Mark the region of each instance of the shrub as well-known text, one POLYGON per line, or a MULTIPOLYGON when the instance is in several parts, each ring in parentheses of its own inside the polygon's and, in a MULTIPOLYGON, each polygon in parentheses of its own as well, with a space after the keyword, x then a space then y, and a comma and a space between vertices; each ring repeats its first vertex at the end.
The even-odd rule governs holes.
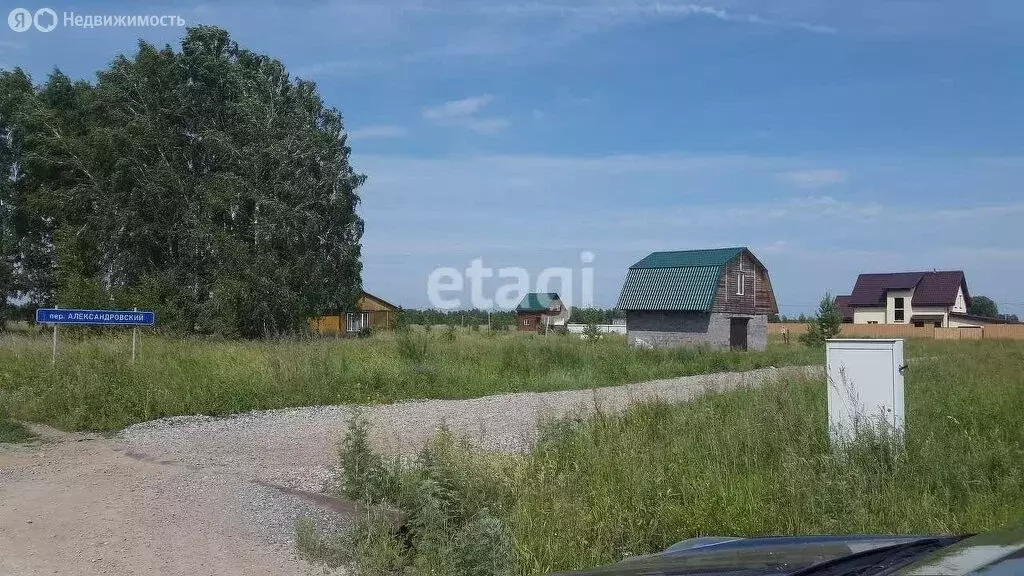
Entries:
POLYGON ((488 507, 508 499, 493 479, 495 472, 470 464, 482 462, 465 441, 459 442, 444 428, 421 452, 410 466, 386 469, 381 458, 369 449, 365 420, 359 417, 353 419, 340 452, 345 495, 372 504, 387 503, 398 507, 408 514, 408 523, 404 529, 405 541, 397 537, 393 528, 382 515, 371 512, 358 519, 348 539, 348 546, 331 546, 329 539, 317 536, 308 522, 298 525, 298 542, 306 557, 322 556, 324 563, 335 566, 345 563, 354 574, 393 574, 445 576, 510 576, 517 573, 512 534, 507 524, 488 507), (342 562, 341 548, 351 550, 342 562))
POLYGON ((416 334, 410 330, 400 332, 396 339, 399 356, 407 360, 417 364, 423 363, 427 358, 429 351, 429 336, 425 334, 416 334))
POLYGON ((590 323, 586 325, 583 331, 583 338, 588 341, 594 341, 598 340, 602 337, 602 333, 596 324, 590 323))
POLYGON ((826 340, 833 338, 841 332, 842 316, 838 311, 830 294, 826 293, 820 302, 818 312, 805 333, 800 336, 800 341, 809 347, 819 347, 824 346, 826 340))
POLYGON ((376 503, 383 502, 392 490, 394 479, 384 465, 382 458, 372 450, 369 444, 368 423, 357 410, 353 415, 349 428, 339 448, 339 459, 341 470, 339 485, 335 487, 335 491, 348 498, 376 503))

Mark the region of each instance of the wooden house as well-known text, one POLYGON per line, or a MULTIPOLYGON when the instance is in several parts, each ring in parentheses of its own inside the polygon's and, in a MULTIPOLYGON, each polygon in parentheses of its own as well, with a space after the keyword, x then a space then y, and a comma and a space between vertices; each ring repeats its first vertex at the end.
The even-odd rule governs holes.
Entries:
POLYGON ((650 347, 663 346, 704 345, 719 349, 762 350, 767 346, 767 315, 778 313, 778 309, 766 267, 745 247, 665 252, 654 252, 630 267, 617 306, 626 314, 627 334, 631 344, 650 347))
POLYGON ((356 335, 366 327, 373 331, 394 329, 397 324, 398 307, 383 299, 367 292, 363 291, 357 303, 357 309, 353 311, 330 314, 311 320, 310 324, 313 331, 321 335, 356 335))

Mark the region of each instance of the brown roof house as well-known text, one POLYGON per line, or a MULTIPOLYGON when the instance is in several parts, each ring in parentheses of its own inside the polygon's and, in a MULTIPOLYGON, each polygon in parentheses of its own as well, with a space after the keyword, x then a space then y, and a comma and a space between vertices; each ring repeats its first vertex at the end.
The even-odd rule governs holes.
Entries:
POLYGON ((333 311, 322 317, 311 319, 310 326, 313 331, 321 335, 352 335, 360 333, 367 329, 374 330, 390 330, 396 328, 399 307, 375 295, 362 291, 354 311, 333 311))
POLYGON ((997 319, 987 318, 969 315, 970 296, 964 273, 960 271, 933 271, 928 272, 875 273, 859 275, 851 295, 837 297, 837 307, 845 308, 855 324, 911 324, 918 326, 933 325, 937 327, 976 327, 992 323, 1003 323, 997 319))
POLYGON ((853 309, 849 306, 850 296, 836 296, 834 300, 835 307, 843 319, 843 323, 853 323, 853 309))
POLYGON ((767 269, 746 247, 652 253, 629 268, 617 307, 626 314, 627 335, 631 344, 646 347, 665 346, 704 345, 721 349, 761 350, 767 347, 767 318, 778 311, 767 269))
POLYGON ((564 326, 568 315, 568 309, 562 301, 557 293, 527 293, 516 308, 518 331, 537 331, 564 326))

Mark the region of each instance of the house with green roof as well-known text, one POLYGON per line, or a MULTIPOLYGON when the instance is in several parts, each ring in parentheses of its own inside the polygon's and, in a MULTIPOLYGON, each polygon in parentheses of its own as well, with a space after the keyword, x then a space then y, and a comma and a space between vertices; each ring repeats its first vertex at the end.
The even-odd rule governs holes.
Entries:
POLYGON ((536 331, 548 328, 564 325, 568 311, 557 293, 527 293, 516 308, 518 331, 536 331))
POLYGON ((720 349, 763 350, 767 345, 767 320, 769 315, 778 313, 778 308, 766 267, 745 247, 657 252, 650 254, 629 268, 617 306, 626 316, 627 334, 631 344, 648 347, 704 345, 720 349))

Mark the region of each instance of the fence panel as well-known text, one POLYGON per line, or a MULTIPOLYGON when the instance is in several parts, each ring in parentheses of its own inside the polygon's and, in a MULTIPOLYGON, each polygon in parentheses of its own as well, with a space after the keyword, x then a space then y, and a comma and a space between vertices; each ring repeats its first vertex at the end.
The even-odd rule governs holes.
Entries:
MULTIPOLYGON (((994 324, 979 328, 959 327, 949 328, 937 328, 931 325, 916 327, 910 324, 895 325, 879 324, 842 324, 840 337, 859 338, 930 338, 940 340, 961 340, 994 339, 1024 340, 1024 324, 994 324)), ((781 335, 787 328, 791 337, 797 337, 807 331, 809 325, 804 323, 769 323, 767 332, 771 335, 781 335)))
POLYGON ((788 329, 790 336, 798 336, 806 332, 809 325, 805 323, 793 322, 788 322, 784 323, 768 323, 768 335, 781 335, 783 331, 788 329))
POLYGON ((1001 325, 991 325, 984 327, 982 337, 986 339, 1001 339, 1024 340, 1024 324, 1005 324, 1001 325))
POLYGON ((976 339, 982 339, 984 336, 984 332, 988 330, 988 328, 964 328, 962 327, 958 329, 959 331, 959 336, 961 340, 976 339))
POLYGON ((840 337, 886 338, 935 338, 934 326, 915 327, 909 324, 902 325, 880 324, 842 324, 840 337))

